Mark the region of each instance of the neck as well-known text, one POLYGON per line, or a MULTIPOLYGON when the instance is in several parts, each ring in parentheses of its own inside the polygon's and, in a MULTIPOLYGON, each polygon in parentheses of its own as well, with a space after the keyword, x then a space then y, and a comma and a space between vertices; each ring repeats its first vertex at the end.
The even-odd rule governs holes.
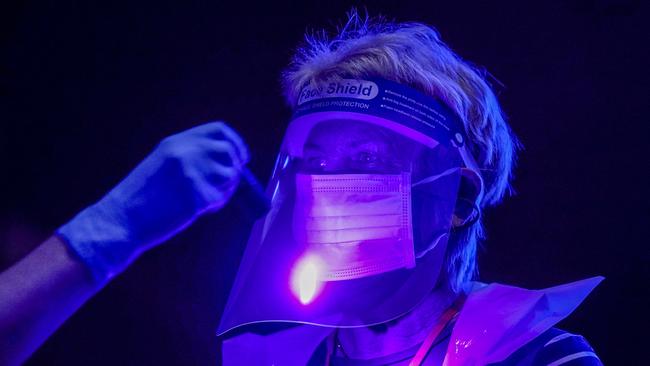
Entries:
POLYGON ((343 328, 338 330, 338 341, 345 355, 350 358, 364 360, 382 357, 413 348, 422 342, 440 318, 444 311, 451 306, 456 297, 450 290, 438 288, 430 293, 417 307, 402 317, 392 322, 370 327, 352 328, 343 328))

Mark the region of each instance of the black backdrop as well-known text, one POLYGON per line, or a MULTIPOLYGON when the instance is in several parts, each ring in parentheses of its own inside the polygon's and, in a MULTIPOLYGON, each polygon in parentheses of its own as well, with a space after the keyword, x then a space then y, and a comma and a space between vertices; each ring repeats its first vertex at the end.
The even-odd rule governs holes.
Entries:
MULTIPOLYGON (((209 120, 225 119, 245 137, 253 153, 252 170, 263 180, 268 178, 289 112, 279 94, 278 75, 306 27, 337 25, 354 1, 232 3, 214 1, 96 2, 59 0, 17 2, 0 8, 1 51, 0 66, 0 183, 0 268, 6 268, 45 238, 56 228, 119 181, 164 136, 209 120)), ((518 194, 486 214, 489 239, 482 254, 482 279, 538 289, 599 274, 608 278, 562 326, 587 336, 607 364, 639 364, 646 357, 641 344, 647 337, 648 225, 648 116, 648 13, 640 1, 573 0, 553 3, 423 2, 372 1, 366 4, 372 14, 383 13, 400 20, 416 20, 435 25, 452 48, 467 59, 487 68, 502 84, 499 96, 513 128, 527 148, 521 153, 515 184, 518 194)), ((214 334, 236 268, 248 227, 234 206, 204 218, 163 246, 147 254, 76 313, 33 357, 28 365, 213 365, 219 362, 219 343, 214 334)))

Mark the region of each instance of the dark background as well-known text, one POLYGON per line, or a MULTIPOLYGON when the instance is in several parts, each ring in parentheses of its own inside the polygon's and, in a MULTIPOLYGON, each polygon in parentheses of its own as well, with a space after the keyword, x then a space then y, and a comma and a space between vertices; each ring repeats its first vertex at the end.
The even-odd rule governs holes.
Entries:
MULTIPOLYGON (((340 24, 350 6, 363 3, 348 1, 235 3, 214 1, 96 2, 59 0, 4 3, 0 9, 0 185, 0 270, 20 258, 78 211, 98 199, 140 161, 164 136, 216 118, 227 121, 245 137, 254 155, 251 168, 262 180, 268 179, 289 113, 279 93, 279 74, 306 28, 340 24)), ((648 11, 641 1, 580 1, 550 3, 441 1, 373 1, 366 4, 371 14, 383 13, 398 20, 424 21, 437 27, 448 44, 463 57, 485 67, 500 81, 499 96, 513 128, 524 144, 514 185, 518 193, 486 216, 489 239, 482 254, 482 279, 538 289, 601 274, 607 278, 561 327, 586 335, 607 365, 640 364, 646 359, 649 250, 648 147, 648 11)), ((147 254, 76 313, 33 357, 27 365, 215 365, 220 357, 215 330, 249 229, 236 207, 229 207, 219 214, 203 218, 167 244, 147 254)))

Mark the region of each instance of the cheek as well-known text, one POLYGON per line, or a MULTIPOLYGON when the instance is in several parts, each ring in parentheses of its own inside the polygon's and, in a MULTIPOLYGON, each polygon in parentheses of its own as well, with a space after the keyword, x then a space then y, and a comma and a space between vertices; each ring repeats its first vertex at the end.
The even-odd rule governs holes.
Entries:
POLYGON ((429 244, 441 234, 449 230, 451 222, 451 215, 453 211, 453 204, 447 199, 429 193, 421 192, 413 192, 412 207, 413 230, 415 249, 428 247, 429 244))

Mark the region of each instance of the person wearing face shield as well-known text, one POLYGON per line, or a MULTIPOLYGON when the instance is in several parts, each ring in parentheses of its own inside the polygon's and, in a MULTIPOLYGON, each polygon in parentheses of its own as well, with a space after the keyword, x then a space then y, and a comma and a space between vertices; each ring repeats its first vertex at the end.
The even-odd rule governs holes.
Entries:
POLYGON ((583 337, 553 327, 578 306, 603 277, 597 277, 540 290, 476 282, 476 247, 482 238, 481 211, 500 202, 507 192, 518 142, 504 119, 495 96, 481 73, 453 53, 430 26, 418 23, 394 23, 380 19, 363 19, 354 11, 335 37, 309 37, 282 76, 285 96, 293 112, 267 191, 272 209, 254 226, 217 333, 223 337, 223 365, 601 365, 599 358, 583 337))
MULTIPOLYGON (((285 96, 293 112, 266 194, 271 199, 269 212, 255 223, 217 332, 223 336, 223 365, 601 365, 597 356, 583 338, 553 327, 571 313, 602 279, 598 277, 541 290, 528 290, 500 284, 482 284, 476 280, 476 247, 482 238, 481 211, 500 202, 507 190, 517 143, 504 119, 494 95, 480 73, 451 52, 431 27, 417 23, 394 23, 376 19, 362 19, 354 11, 336 38, 309 38, 283 75, 285 96)), ((56 234, 0 276, 0 364, 16 365, 25 360, 66 318, 143 253, 168 239, 205 213, 217 211, 228 202, 241 179, 255 190, 256 183, 245 168, 249 153, 241 138, 223 123, 208 123, 167 138, 114 189, 57 230, 56 234)))

